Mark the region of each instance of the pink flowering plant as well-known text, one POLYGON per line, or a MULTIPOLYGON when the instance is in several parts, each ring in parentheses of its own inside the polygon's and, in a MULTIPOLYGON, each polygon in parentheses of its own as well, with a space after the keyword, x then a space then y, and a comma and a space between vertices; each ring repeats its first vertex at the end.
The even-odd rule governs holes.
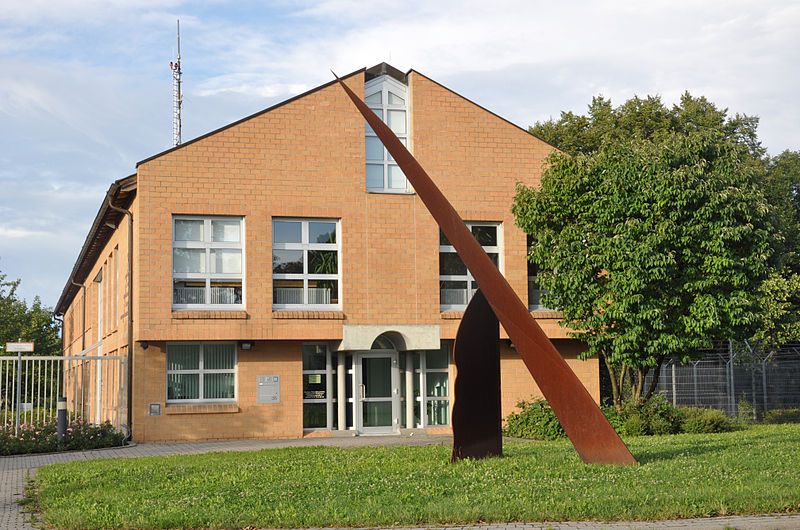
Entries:
POLYGON ((0 455, 52 452, 63 450, 84 450, 123 445, 125 437, 123 433, 114 428, 110 422, 106 422, 99 424, 91 424, 79 418, 69 420, 63 444, 59 444, 57 433, 57 421, 53 420, 37 423, 27 423, 21 424, 15 436, 14 422, 9 422, 0 426, 0 455))

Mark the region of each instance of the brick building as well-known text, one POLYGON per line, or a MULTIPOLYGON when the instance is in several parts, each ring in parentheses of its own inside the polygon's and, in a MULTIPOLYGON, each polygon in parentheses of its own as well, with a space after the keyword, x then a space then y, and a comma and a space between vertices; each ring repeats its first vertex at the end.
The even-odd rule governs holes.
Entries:
MULTIPOLYGON (((452 342, 475 283, 409 184, 339 86, 329 83, 138 163, 134 174, 111 184, 55 310, 64 317, 64 355, 133 355, 128 367, 129 424, 135 441, 318 436, 346 433, 392 433, 409 427, 448 432, 453 396, 452 342)), ((578 361, 581 344, 568 338, 557 323, 559 314, 540 307, 534 278, 526 262, 526 235, 515 226, 510 207, 516 183, 536 184, 551 146, 412 69, 405 74, 384 63, 346 76, 343 80, 372 107, 407 145, 471 229, 595 399, 599 399, 597 360, 578 361)), ((517 400, 539 393, 534 382, 501 328, 502 414, 511 413, 517 400)))

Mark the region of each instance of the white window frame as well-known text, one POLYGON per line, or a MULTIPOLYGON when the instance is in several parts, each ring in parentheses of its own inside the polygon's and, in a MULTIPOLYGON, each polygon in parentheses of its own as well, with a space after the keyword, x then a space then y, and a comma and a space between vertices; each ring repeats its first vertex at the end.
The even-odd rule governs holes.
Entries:
POLYGON ((325 348, 326 352, 326 368, 321 370, 306 370, 304 367, 302 371, 303 376, 310 375, 321 375, 325 377, 326 391, 326 397, 321 399, 313 398, 306 399, 303 395, 303 405, 308 404, 322 403, 326 404, 326 427, 309 427, 303 426, 303 431, 316 431, 333 430, 337 412, 336 406, 337 400, 334 396, 334 392, 336 384, 336 366, 333 362, 331 349, 327 343, 310 342, 308 343, 303 343, 303 346, 321 346, 325 348))
POLYGON ((198 273, 182 273, 174 272, 174 263, 172 269, 172 287, 170 291, 173 310, 211 309, 216 310, 244 310, 246 306, 246 284, 245 221, 243 216, 214 216, 172 215, 172 243, 173 255, 170 261, 174 261, 174 248, 205 249, 205 266, 206 272, 198 273), (210 273, 210 253, 212 249, 239 249, 241 253, 241 272, 237 274, 229 273, 210 273), (211 281, 240 280, 242 293, 240 304, 211 304, 211 281), (204 293, 205 297, 205 303, 197 304, 178 304, 174 303, 175 280, 203 281, 205 285, 204 293), (240 240, 236 242, 216 242, 212 241, 211 221, 238 221, 240 225, 240 240), (175 227, 178 220, 185 220, 204 221, 203 241, 175 241, 175 227))
POLYGON ((406 370, 410 365, 413 369, 419 390, 419 395, 413 398, 419 405, 420 414, 419 419, 420 423, 414 426, 415 428, 442 427, 450 426, 452 423, 452 416, 451 403, 454 382, 450 369, 452 361, 452 343, 442 345, 447 351, 447 368, 427 368, 427 356, 430 350, 421 350, 414 352, 407 352, 406 363, 406 370), (447 396, 427 396, 427 373, 447 373, 448 392, 447 396), (448 422, 441 424, 432 424, 429 422, 427 406, 429 402, 435 401, 446 402, 447 406, 448 422), (412 353, 418 355, 419 363, 419 368, 413 368, 413 357, 412 353))
POLYGON ((341 240, 341 224, 339 219, 327 218, 293 218, 275 217, 271 218, 273 238, 272 250, 303 250, 303 273, 272 273, 273 280, 303 280, 303 300, 308 300, 309 281, 316 280, 337 280, 337 304, 324 304, 279 304, 275 302, 273 288, 273 310, 293 310, 300 309, 305 310, 340 311, 342 307, 342 263, 341 240), (309 261, 308 256, 308 250, 318 250, 337 251, 337 274, 317 274, 308 272, 309 261), (300 243, 274 243, 274 223, 276 222, 298 222, 302 223, 300 243), (309 242, 309 231, 308 226, 310 222, 334 223, 336 227, 336 243, 330 244, 309 242))
MULTIPOLYGON (((497 231, 497 246, 481 246, 488 253, 496 253, 498 257, 498 268, 502 275, 504 270, 503 237, 502 222, 494 222, 469 221, 465 223, 470 232, 474 226, 496 227, 497 231)), ((461 311, 465 310, 475 291, 472 286, 474 279, 468 268, 465 275, 439 275, 439 281, 467 281, 467 304, 441 304, 441 286, 439 291, 440 303, 440 311, 461 311)), ((440 260, 443 253, 457 253, 455 248, 451 245, 439 245, 440 260)))
MULTIPOLYGON (((542 296, 548 293, 548 290, 541 289, 538 280, 538 267, 529 261, 526 254, 527 269, 528 273, 528 301, 529 311, 544 312, 550 312, 557 311, 557 309, 547 307, 540 303, 538 304, 533 304, 532 301, 535 293, 537 293, 539 301, 541 302, 542 296)), ((528 235, 526 243, 528 250, 532 245, 531 236, 528 235)))
POLYGON ((238 345, 234 342, 198 342, 190 341, 188 342, 171 342, 167 344, 165 356, 168 360, 168 350, 170 345, 196 345, 200 346, 199 355, 198 369, 194 370, 172 370, 166 369, 165 383, 165 402, 168 404, 216 404, 237 403, 238 395, 238 345), (168 399, 168 392, 169 376, 176 374, 199 374, 199 399, 168 399), (204 374, 234 373, 234 397, 226 399, 204 399, 204 374), (205 355, 204 348, 205 344, 231 344, 234 348, 234 369, 204 369, 204 359, 205 355))
MULTIPOLYGON (((389 110, 404 110, 406 119, 405 134, 397 134, 398 139, 405 142, 406 147, 410 150, 410 127, 411 123, 409 110, 408 87, 402 83, 387 75, 383 75, 368 81, 365 85, 365 99, 379 92, 383 93, 381 105, 366 103, 386 124, 389 110), (389 90, 404 100, 404 105, 389 104, 389 90)), ((390 188, 389 183, 389 166, 399 167, 384 146, 383 150, 383 159, 367 159, 365 154, 366 166, 373 165, 381 165, 383 169, 383 187, 366 187, 367 192, 374 193, 407 194, 412 194, 413 190, 407 179, 403 188, 390 188)), ((365 143, 367 138, 378 138, 370 126, 365 122, 365 143)))

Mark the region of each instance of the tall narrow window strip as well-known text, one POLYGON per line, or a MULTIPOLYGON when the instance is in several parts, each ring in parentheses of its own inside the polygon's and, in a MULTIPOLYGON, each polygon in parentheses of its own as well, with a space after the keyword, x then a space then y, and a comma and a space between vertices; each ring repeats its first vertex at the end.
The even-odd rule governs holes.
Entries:
POLYGON ((210 217, 176 216, 173 221, 173 309, 243 309, 245 305, 244 271, 244 220, 240 217, 210 217))
MULTIPOLYGON (((407 140, 409 128, 407 101, 407 87, 400 82, 388 76, 384 75, 369 81, 365 86, 365 102, 390 128, 404 145, 408 145, 407 140)), ((393 163, 393 159, 369 125, 365 124, 366 187, 368 191, 381 192, 406 193, 410 190, 410 186, 400 167, 393 163)))

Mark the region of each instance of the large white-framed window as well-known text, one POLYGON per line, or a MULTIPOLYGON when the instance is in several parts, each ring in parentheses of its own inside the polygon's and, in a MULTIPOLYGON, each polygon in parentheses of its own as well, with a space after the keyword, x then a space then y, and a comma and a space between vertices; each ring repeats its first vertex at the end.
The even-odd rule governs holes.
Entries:
POLYGON ((286 309, 335 310, 341 309, 340 289, 341 281, 340 222, 336 219, 317 219, 279 218, 272 219, 273 248, 272 255, 273 290, 273 309, 286 309))
MULTIPOLYGON (((459 311, 465 309, 469 301, 478 287, 471 274, 444 234, 440 229, 439 263, 440 273, 440 307, 442 311, 459 311)), ((502 273, 503 268, 502 259, 502 224, 494 222, 465 222, 467 226, 494 263, 502 273)))
MULTIPOLYGON (((406 85, 387 75, 383 75, 368 81, 365 85, 365 102, 389 127, 404 145, 408 146, 409 123, 408 116, 408 91, 406 85)), ((366 188, 371 192, 409 193, 411 189, 404 174, 369 125, 365 123, 366 188)))
POLYGON ((330 349, 327 344, 319 344, 307 343, 302 346, 303 380, 303 430, 329 430, 337 428, 337 416, 335 412, 336 396, 336 372, 330 349))
POLYGON ((237 394, 236 390, 237 348, 234 342, 194 342, 190 343, 167 343, 167 394, 166 399, 167 403, 223 403, 236 401, 237 394))
POLYGON ((173 217, 173 257, 172 261, 173 281, 173 309, 243 309, 245 305, 244 288, 244 219, 240 217, 202 216, 177 216, 173 217))

